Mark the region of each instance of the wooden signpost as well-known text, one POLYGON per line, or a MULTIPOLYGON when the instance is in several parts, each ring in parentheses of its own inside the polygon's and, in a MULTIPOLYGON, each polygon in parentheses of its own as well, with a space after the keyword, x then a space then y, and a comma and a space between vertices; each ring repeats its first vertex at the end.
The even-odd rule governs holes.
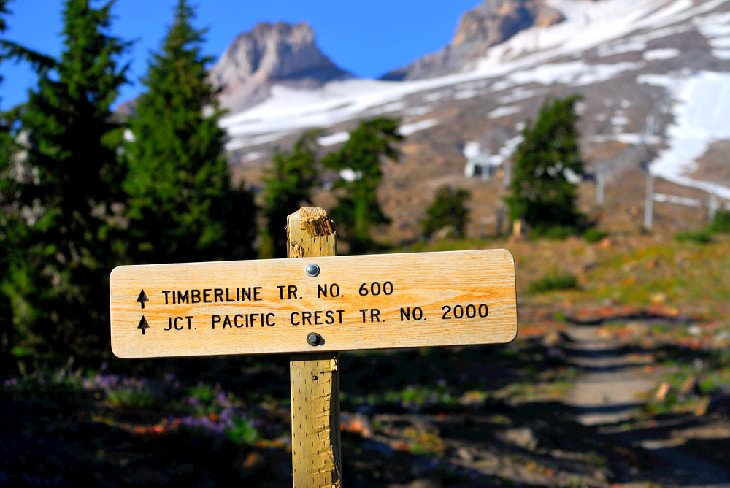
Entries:
POLYGON ((503 343, 511 341, 517 334, 517 321, 514 259, 507 250, 490 250, 335 257, 335 228, 321 208, 303 208, 288 217, 289 257, 296 259, 120 266, 111 273, 111 339, 113 354, 125 358, 281 353, 292 353, 291 365, 294 486, 340 486, 340 467, 337 351, 348 350, 503 343))

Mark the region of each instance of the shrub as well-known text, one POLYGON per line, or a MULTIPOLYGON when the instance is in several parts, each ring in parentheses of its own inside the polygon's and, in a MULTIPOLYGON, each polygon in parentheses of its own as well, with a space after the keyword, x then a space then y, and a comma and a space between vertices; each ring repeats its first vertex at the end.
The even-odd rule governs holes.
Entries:
POLYGON ((108 401, 114 406, 126 408, 153 408, 161 405, 161 400, 149 386, 143 383, 131 382, 125 382, 116 388, 108 390, 106 393, 108 401))
POLYGON ((552 272, 533 282, 529 287, 529 292, 534 293, 540 293, 554 291, 577 289, 578 287, 578 281, 577 276, 571 273, 552 272))
POLYGON ((589 243, 595 243, 600 241, 609 235, 607 232, 600 230, 594 227, 591 227, 586 230, 583 235, 584 240, 589 243))
POLYGON ((512 220, 522 220, 531 228, 536 229, 541 227, 562 226, 574 227, 581 217, 577 207, 577 189, 576 178, 583 173, 584 164, 581 156, 579 143, 580 135, 577 128, 578 116, 574 110, 580 96, 570 96, 545 102, 540 109, 536 120, 527 122, 522 132, 522 141, 517 147, 513 156, 512 176, 509 195, 506 200, 509 206, 509 215, 512 220))
POLYGON ((425 218, 421 221, 422 231, 425 238, 430 238, 433 234, 442 229, 448 227, 450 230, 450 237, 460 238, 464 237, 467 223, 469 215, 469 211, 466 204, 470 197, 470 193, 463 188, 455 189, 449 186, 443 186, 438 189, 434 200, 427 210, 425 218))
POLYGON ((700 231, 688 231, 680 232, 675 235, 675 239, 679 242, 691 242, 701 244, 706 244, 712 242, 712 235, 707 231, 704 230, 700 231))
POLYGON ((716 233, 730 233, 730 211, 721 210, 717 212, 710 226, 710 231, 716 233))

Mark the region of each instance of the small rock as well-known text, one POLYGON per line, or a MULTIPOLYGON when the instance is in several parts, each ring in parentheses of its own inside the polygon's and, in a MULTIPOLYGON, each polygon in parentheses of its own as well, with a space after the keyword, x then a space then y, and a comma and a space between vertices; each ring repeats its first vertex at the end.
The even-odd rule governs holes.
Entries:
POLYGON ((694 371, 699 372, 701 372, 704 368, 704 363, 702 359, 700 358, 695 358, 693 362, 693 367, 694 371))
POLYGON ((538 441, 531 428, 525 427, 519 428, 509 429, 502 431, 496 435, 504 441, 509 442, 519 447, 529 450, 533 450, 537 447, 538 441))
POLYGON ((457 449, 456 453, 458 457, 462 460, 466 462, 470 462, 474 461, 475 458, 470 449, 469 449, 465 447, 461 447, 457 449))
POLYGON ((417 479, 412 482, 407 486, 410 488, 438 488, 440 485, 434 481, 427 479, 417 479))

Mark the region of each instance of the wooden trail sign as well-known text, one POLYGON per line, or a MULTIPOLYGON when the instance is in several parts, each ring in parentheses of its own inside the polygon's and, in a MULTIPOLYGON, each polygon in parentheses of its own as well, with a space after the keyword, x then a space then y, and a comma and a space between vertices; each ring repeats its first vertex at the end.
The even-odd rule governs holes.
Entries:
POLYGON ((481 344, 510 342, 517 333, 514 259, 507 250, 482 250, 427 253, 329 257, 228 262, 120 266, 111 273, 111 336, 113 353, 124 358, 272 353, 298 353, 389 348, 481 344))
POLYGON ((514 258, 507 250, 470 251, 335 257, 335 229, 321 208, 303 208, 288 217, 288 257, 300 259, 123 266, 113 269, 111 276, 111 347, 117 357, 130 358, 295 352, 290 359, 293 487, 342 486, 339 422, 339 364, 337 351, 405 347, 462 345, 510 342, 517 334, 517 323, 514 258))

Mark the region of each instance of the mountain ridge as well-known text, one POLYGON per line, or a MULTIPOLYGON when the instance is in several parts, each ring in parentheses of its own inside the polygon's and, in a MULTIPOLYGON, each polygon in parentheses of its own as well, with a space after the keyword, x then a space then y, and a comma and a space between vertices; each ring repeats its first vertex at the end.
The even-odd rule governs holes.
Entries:
POLYGON ((533 26, 546 27, 561 22, 564 18, 560 11, 551 7, 542 0, 485 0, 481 4, 465 13, 461 18, 451 41, 443 48, 433 53, 427 54, 407 65, 385 74, 379 79, 396 81, 422 79, 465 70, 475 61, 480 58, 482 53, 490 47, 504 42, 518 33, 533 26))

